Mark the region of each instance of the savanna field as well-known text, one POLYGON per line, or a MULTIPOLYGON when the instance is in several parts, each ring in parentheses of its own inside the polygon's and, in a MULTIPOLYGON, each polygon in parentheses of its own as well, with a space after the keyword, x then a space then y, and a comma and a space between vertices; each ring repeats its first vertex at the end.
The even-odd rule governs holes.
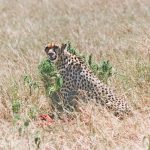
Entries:
POLYGON ((135 150, 150 150, 150 0, 144 0, 139 1, 133 0, 72 0, 0 0, 0 95, 0 150, 34 150, 38 149, 43 150, 135 150), (81 102, 79 108, 83 111, 73 112, 74 119, 62 119, 56 118, 52 119, 48 125, 43 125, 44 120, 39 119, 40 114, 47 114, 56 113, 52 109, 51 100, 46 94, 45 88, 39 72, 39 65, 46 56, 44 51, 45 45, 52 41, 63 42, 70 41, 73 46, 83 55, 92 55, 95 62, 109 61, 112 68, 111 76, 107 79, 107 84, 117 91, 117 93, 126 97, 132 106, 134 115, 121 120, 116 117, 105 109, 96 105, 92 102, 85 103, 81 102))

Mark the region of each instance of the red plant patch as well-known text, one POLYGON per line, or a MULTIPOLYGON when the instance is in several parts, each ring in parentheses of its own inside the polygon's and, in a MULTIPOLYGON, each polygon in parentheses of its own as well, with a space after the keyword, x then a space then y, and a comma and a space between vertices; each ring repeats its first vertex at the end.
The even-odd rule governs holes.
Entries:
POLYGON ((47 114, 43 114, 38 117, 39 121, 38 126, 45 127, 51 125, 53 125, 51 124, 55 121, 47 114))

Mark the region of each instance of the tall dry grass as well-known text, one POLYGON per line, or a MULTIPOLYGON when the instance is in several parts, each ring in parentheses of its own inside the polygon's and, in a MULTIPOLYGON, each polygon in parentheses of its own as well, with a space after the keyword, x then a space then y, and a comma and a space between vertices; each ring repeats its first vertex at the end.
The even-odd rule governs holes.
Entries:
POLYGON ((39 142, 39 149, 51 150, 52 149, 101 149, 99 150, 108 149, 146 149, 150 148, 150 27, 150 4, 149 0, 143 0, 139 1, 133 0, 114 0, 110 1, 106 0, 78 0, 74 1, 66 0, 25 0, 0 0, 0 94, 0 149, 10 150, 37 149, 39 142), (46 56, 43 50, 48 41, 63 41, 69 40, 83 53, 88 54, 93 53, 95 60, 109 60, 114 69, 114 73, 108 83, 110 85, 128 98, 134 108, 135 115, 122 121, 119 120, 105 110, 100 108, 91 103, 80 105, 82 112, 75 112, 75 119, 69 122, 61 122, 58 118, 51 126, 42 128, 36 125, 38 121, 33 117, 43 113, 51 113, 50 101, 45 95, 44 89, 40 80, 38 70, 38 63, 46 56), (23 79, 25 75, 31 76, 32 80, 38 83, 39 89, 32 89, 32 93, 30 93, 28 84, 25 84, 23 79), (20 106, 19 113, 20 120, 13 115, 12 107, 14 100, 19 101, 20 106))

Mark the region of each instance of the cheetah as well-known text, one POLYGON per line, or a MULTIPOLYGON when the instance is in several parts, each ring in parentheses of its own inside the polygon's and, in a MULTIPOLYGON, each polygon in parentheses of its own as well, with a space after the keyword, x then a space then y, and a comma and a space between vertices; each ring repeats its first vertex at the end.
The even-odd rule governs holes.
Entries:
POLYGON ((101 81, 96 76, 90 69, 82 59, 77 56, 72 54, 67 51, 67 44, 60 44, 50 43, 52 44, 48 44, 45 48, 45 51, 47 55, 51 62, 53 62, 56 66, 63 80, 63 84, 60 90, 59 91, 59 95, 60 93, 62 99, 66 102, 71 102, 78 93, 81 93, 81 91, 86 91, 83 93, 86 93, 89 100, 90 99, 95 99, 97 103, 101 103, 100 104, 108 109, 113 111, 115 116, 119 116, 131 114, 132 110, 128 103, 125 99, 118 96, 116 94, 109 86, 105 84, 101 81))

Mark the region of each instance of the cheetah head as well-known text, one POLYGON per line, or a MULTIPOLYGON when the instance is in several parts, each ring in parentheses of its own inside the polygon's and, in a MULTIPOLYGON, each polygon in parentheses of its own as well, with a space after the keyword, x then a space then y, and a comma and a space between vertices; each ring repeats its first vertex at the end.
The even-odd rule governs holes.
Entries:
POLYGON ((66 51, 67 44, 61 44, 52 43, 48 44, 45 48, 45 51, 51 61, 55 63, 56 62, 61 58, 61 56, 65 55, 64 54, 67 50, 66 51))

